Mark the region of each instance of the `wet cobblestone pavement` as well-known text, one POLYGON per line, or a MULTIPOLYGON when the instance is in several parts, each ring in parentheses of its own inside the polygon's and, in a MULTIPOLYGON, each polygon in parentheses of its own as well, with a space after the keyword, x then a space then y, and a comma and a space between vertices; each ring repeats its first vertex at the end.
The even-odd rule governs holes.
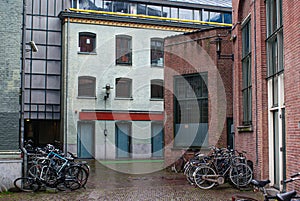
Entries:
POLYGON ((78 200, 125 201, 137 200, 142 201, 151 201, 155 200, 172 201, 186 200, 191 201, 195 200, 206 201, 230 201, 233 194, 246 194, 259 200, 263 200, 260 193, 254 193, 251 191, 241 191, 232 187, 231 185, 225 184, 215 187, 209 190, 202 190, 189 184, 182 173, 174 173, 166 170, 162 170, 154 172, 150 171, 162 168, 162 163, 154 162, 140 162, 136 163, 130 162, 126 163, 106 162, 100 163, 94 160, 88 161, 91 167, 90 177, 85 189, 81 189, 71 192, 58 192, 53 189, 48 189, 45 191, 34 193, 15 192, 1 193, 0 196, 0 201, 8 201, 17 200, 15 201, 44 200, 51 201, 69 200, 76 201, 78 200), (144 174, 129 174, 123 172, 138 173, 144 172, 144 174), (147 174, 146 172, 152 172, 147 174))

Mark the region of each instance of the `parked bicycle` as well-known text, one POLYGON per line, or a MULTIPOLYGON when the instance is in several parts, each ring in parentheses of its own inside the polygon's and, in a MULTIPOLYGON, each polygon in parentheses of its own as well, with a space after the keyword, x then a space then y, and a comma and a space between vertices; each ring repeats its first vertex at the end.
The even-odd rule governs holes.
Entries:
MULTIPOLYGON (((300 197, 296 195, 298 193, 294 190, 286 192, 279 192, 279 193, 275 190, 271 188, 265 188, 270 184, 270 180, 257 180, 253 179, 251 182, 255 190, 258 190, 263 193, 264 201, 276 200, 279 201, 300 201, 300 197)), ((232 197, 232 201, 261 201, 257 199, 249 196, 237 194, 233 196, 232 197)), ((300 173, 295 173, 297 174, 292 175, 290 179, 285 180, 284 183, 294 182, 295 181, 300 180, 300 173)))
POLYGON ((219 149, 213 146, 213 152, 209 160, 205 163, 201 163, 196 169, 193 173, 194 181, 199 188, 204 189, 209 189, 217 185, 224 184, 228 179, 231 183, 237 187, 242 187, 246 186, 251 182, 253 173, 251 167, 247 163, 245 156, 241 152, 239 155, 235 155, 236 151, 225 149, 227 148, 219 149))
POLYGON ((37 191, 43 187, 57 188, 59 190, 68 190, 66 189, 75 190, 84 187, 87 182, 89 175, 90 168, 86 162, 79 162, 75 161, 73 154, 69 153, 67 157, 64 157, 64 155, 59 149, 55 149, 53 145, 48 144, 47 146, 42 149, 40 148, 36 148, 34 153, 31 156, 30 168, 28 170, 27 176, 18 178, 13 182, 16 188, 22 191, 37 191))

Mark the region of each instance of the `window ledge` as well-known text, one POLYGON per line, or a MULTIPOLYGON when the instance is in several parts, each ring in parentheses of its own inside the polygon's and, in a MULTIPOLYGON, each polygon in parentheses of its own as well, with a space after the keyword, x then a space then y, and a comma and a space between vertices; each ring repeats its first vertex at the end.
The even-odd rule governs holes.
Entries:
POLYGON ((253 132, 253 126, 251 125, 242 125, 237 127, 238 132, 253 132))
POLYGON ((163 101, 165 99, 161 98, 150 98, 150 101, 163 101))
POLYGON ((81 96, 77 96, 77 99, 97 99, 97 97, 81 96))
POLYGON ((159 66, 161 65, 153 65, 152 63, 151 67, 154 68, 164 68, 164 66, 163 65, 159 66))
POLYGON ((78 52, 78 54, 87 55, 97 55, 97 53, 95 52, 78 52))
POLYGON ((133 98, 128 98, 116 97, 115 100, 133 100, 133 98))

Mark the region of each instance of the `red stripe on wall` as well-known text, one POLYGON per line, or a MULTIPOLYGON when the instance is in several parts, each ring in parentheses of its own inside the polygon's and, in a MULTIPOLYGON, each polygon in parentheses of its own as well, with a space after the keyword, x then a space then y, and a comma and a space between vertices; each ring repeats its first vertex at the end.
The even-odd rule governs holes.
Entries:
POLYGON ((160 113, 156 112, 126 112, 108 111, 100 111, 96 112, 80 112, 79 115, 79 119, 82 120, 117 120, 136 121, 162 121, 164 118, 163 112, 160 113))

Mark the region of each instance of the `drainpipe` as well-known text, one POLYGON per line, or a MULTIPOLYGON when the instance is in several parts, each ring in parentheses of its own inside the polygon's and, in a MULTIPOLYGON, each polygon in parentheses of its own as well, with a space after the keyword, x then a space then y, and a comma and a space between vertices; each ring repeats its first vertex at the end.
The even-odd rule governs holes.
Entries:
POLYGON ((21 112, 20 121, 20 148, 23 153, 23 174, 24 176, 27 172, 27 152, 24 146, 24 107, 25 99, 24 95, 25 89, 25 68, 26 60, 25 56, 26 52, 26 11, 27 4, 26 6, 26 0, 23 0, 23 15, 22 38, 22 58, 21 77, 21 103, 20 108, 21 112))
POLYGON ((65 83, 65 88, 64 107, 65 105, 64 112, 64 122, 65 120, 64 127, 64 153, 66 156, 68 152, 67 149, 67 128, 68 124, 67 119, 68 121, 67 110, 68 106, 67 102, 68 90, 68 67, 69 63, 68 60, 68 56, 69 50, 68 52, 69 45, 68 47, 69 41, 69 31, 70 19, 68 16, 67 29, 67 35, 66 40, 67 38, 66 44, 66 48, 65 52, 66 56, 65 62, 66 64, 65 71, 65 75, 64 75, 66 79, 63 79, 65 83))
POLYGON ((256 2, 257 1, 253 0, 254 12, 254 46, 254 66, 255 84, 255 104, 256 108, 255 113, 255 125, 256 149, 256 166, 258 166, 259 160, 258 142, 258 115, 257 104, 258 100, 257 89, 257 58, 256 54, 257 50, 256 39, 256 2))

